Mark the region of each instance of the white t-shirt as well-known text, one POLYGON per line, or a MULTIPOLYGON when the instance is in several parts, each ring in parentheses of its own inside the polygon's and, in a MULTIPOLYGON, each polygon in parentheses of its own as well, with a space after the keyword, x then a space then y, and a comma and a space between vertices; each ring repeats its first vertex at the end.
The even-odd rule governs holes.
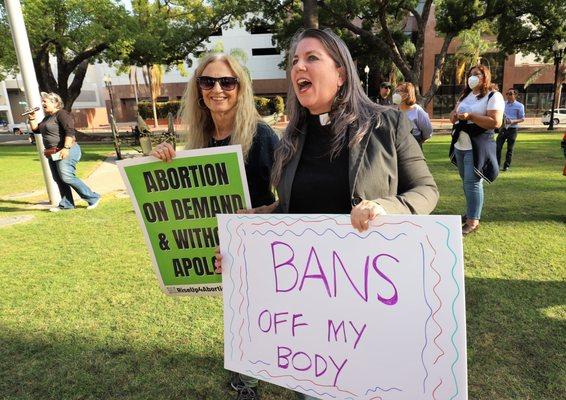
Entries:
MULTIPOLYGON (((505 101, 501 93, 496 90, 488 101, 489 91, 485 96, 478 100, 476 96, 471 92, 457 105, 457 113, 473 113, 486 116, 488 111, 496 110, 504 112, 505 106, 505 101)), ((458 140, 455 144, 455 148, 462 150, 471 150, 472 146, 470 138, 468 134, 464 132, 460 132, 458 140)), ((467 122, 471 124, 473 122, 469 121, 467 122)))

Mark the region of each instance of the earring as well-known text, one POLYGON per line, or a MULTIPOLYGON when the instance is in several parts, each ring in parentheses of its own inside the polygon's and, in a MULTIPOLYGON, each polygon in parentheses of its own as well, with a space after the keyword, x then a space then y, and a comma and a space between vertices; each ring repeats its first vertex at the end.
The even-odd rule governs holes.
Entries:
POLYGON ((201 97, 200 96, 197 102, 200 108, 204 110, 208 109, 208 108, 204 102, 204 99, 201 97))

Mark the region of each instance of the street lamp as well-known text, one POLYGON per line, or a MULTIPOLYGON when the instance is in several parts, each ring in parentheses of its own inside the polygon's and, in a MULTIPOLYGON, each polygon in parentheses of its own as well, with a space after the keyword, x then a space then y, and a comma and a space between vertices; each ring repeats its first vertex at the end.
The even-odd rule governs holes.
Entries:
POLYGON ((556 91, 559 67, 561 61, 564 55, 564 50, 566 47, 566 43, 564 40, 558 41, 556 39, 552 47, 553 55, 554 56, 555 70, 553 90, 553 95, 549 125, 547 130, 554 130, 554 113, 556 104, 556 91))
POLYGON ((368 91, 369 77, 369 73, 370 69, 368 65, 366 65, 364 69, 364 71, 366 75, 366 96, 368 95, 368 91))
POLYGON ((110 103, 110 115, 113 120, 114 118, 114 107, 113 103, 112 84, 111 79, 109 75, 105 73, 103 80, 109 95, 110 103))

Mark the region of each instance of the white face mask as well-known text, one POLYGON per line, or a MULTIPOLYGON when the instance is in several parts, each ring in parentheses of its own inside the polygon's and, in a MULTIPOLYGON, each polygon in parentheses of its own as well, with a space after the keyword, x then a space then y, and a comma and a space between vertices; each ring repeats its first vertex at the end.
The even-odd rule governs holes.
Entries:
POLYGON ((477 76, 473 75, 468 78, 468 86, 473 90, 480 82, 480 78, 477 76))
POLYGON ((392 102, 396 105, 397 105, 401 104, 402 100, 402 96, 398 93, 394 93, 392 97, 392 102))

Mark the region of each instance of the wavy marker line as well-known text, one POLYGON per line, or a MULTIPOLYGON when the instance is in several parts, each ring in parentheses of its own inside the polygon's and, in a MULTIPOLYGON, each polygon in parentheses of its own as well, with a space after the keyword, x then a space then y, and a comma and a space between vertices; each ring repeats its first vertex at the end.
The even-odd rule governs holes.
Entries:
MULTIPOLYGON (((325 395, 329 396, 333 398, 336 398, 336 396, 332 394, 324 392, 320 393, 315 390, 310 388, 306 388, 300 385, 293 386, 289 384, 285 385, 285 386, 292 390, 295 390, 299 388, 305 391, 314 393, 315 394, 319 396, 325 395)), ((265 378, 260 375, 260 373, 265 371, 267 376, 273 377, 267 371, 263 370, 259 371, 255 373, 250 370, 246 370, 246 372, 253 376, 260 378, 265 378)), ((297 379, 290 375, 287 376, 290 377, 297 380, 297 379)))
POLYGON ((244 261, 244 265, 246 273, 245 275, 246 279, 246 295, 247 305, 246 309, 247 323, 247 329, 249 341, 251 342, 251 338, 250 329, 251 331, 250 322, 250 311, 249 290, 249 284, 248 275, 249 277, 248 269, 248 265, 246 255, 246 246, 244 245, 243 253, 244 261))
MULTIPOLYGON (((240 267, 240 289, 241 301, 239 307, 239 316, 241 317, 242 315, 242 306, 244 301, 244 297, 241 291, 241 290, 243 286, 243 282, 242 273, 243 267, 240 267)), ((241 353, 240 360, 240 362, 243 358, 244 353, 243 350, 243 337, 241 333, 244 323, 244 318, 241 318, 242 322, 239 329, 238 334, 240 338, 240 344, 239 348, 241 353)))
POLYGON ((261 370, 256 373, 258 374, 262 372, 263 372, 272 378, 284 378, 288 377, 300 382, 309 382, 316 386, 321 387, 327 387, 334 388, 339 391, 345 393, 347 393, 355 397, 359 397, 356 394, 346 390, 341 389, 336 385, 324 385, 318 384, 311 380, 307 379, 299 379, 291 375, 280 375, 278 376, 270 374, 269 371, 265 370, 261 370))
POLYGON ((236 234, 239 238, 240 239, 240 243, 238 247, 237 253, 238 255, 242 254, 240 253, 241 247, 244 241, 243 242, 243 237, 239 234, 238 230, 240 229, 243 224, 244 223, 240 223, 236 229, 236 234))
POLYGON ((436 393, 437 389, 441 386, 443 382, 441 378, 440 377, 440 382, 435 388, 433 391, 432 396, 433 394, 433 400, 437 400, 436 397, 436 393))
POLYGON ((365 239, 373 234, 378 234, 383 238, 389 241, 394 241, 400 236, 407 236, 407 233, 401 233, 392 238, 389 238, 377 231, 372 231, 368 232, 365 236, 360 235, 355 232, 350 232, 343 236, 341 236, 331 228, 326 228, 323 232, 319 233, 311 228, 307 228, 299 234, 294 232, 290 230, 286 230, 280 233, 278 233, 273 230, 268 230, 263 233, 258 230, 252 232, 251 234, 258 234, 261 236, 265 236, 270 233, 275 235, 281 237, 288 233, 293 235, 297 237, 301 237, 308 231, 312 232, 318 236, 322 236, 329 231, 335 234, 339 238, 343 239, 351 235, 353 235, 362 239, 365 239))
POLYGON ((377 386, 373 389, 368 389, 365 393, 365 395, 367 395, 372 392, 376 392, 378 390, 385 392, 388 392, 393 390, 401 392, 403 392, 403 390, 396 387, 387 388, 387 389, 377 386))
POLYGON ((457 319, 454 310, 456 301, 460 293, 460 288, 457 281, 455 277, 455 269, 457 262, 457 255, 450 246, 449 239, 450 241, 450 229, 445 225, 439 222, 435 222, 445 228, 447 232, 446 244, 449 250, 454 256, 454 262, 451 271, 451 275, 457 288, 457 292, 452 302, 452 315, 454 320, 455 326, 454 330, 451 336, 451 341, 453 346, 456 353, 456 357, 454 361, 451 366, 451 371, 455 386, 456 386, 456 393, 449 399, 451 400, 455 398, 459 393, 458 383, 455 375, 454 368, 457 363, 459 359, 459 353, 456 345, 454 339, 459 327, 457 319))
POLYGON ((262 364, 268 366, 272 365, 268 363, 261 360, 258 360, 254 362, 255 361, 248 360, 246 360, 252 364, 256 365, 258 364, 262 364))
POLYGON ((432 290, 439 303, 438 307, 433 314, 432 317, 433 320, 440 330, 433 340, 433 341, 436 346, 442 353, 438 355, 433 364, 436 364, 441 357, 445 355, 444 351, 437 342, 437 339, 442 335, 443 331, 442 327, 435 318, 435 316, 441 309, 443 304, 441 299, 436 291, 436 287, 441 283, 442 277, 434 267, 433 264, 436 259, 437 253, 430 240, 427 234, 426 237, 429 245, 433 251, 434 255, 432 259, 430 264, 430 268, 435 272, 438 277, 438 279, 434 286, 432 290))
MULTIPOLYGON (((235 268, 233 266, 235 259, 229 251, 228 256, 231 259, 229 269, 230 273, 230 277, 232 284, 232 289, 229 298, 228 305, 231 311, 232 311, 231 318, 229 326, 229 330, 231 334, 230 347, 231 345, 231 359, 234 360, 234 344, 235 336, 232 330, 235 315, 235 311, 232 305, 232 300, 235 290, 235 284, 233 276, 235 268)), ((230 229, 231 223, 227 227, 227 231, 229 235, 229 239, 228 248, 230 251, 232 240, 232 233, 230 229)))
POLYGON ((336 225, 343 226, 350 225, 350 223, 342 223, 338 222, 335 218, 327 217, 323 217, 320 219, 318 219, 322 217, 303 217, 296 219, 290 223, 284 222, 286 221, 281 220, 275 223, 268 221, 264 221, 256 223, 252 223, 252 225, 257 226, 264 225, 266 224, 274 227, 282 224, 289 227, 299 222, 312 223, 319 223, 323 222, 332 221, 336 223, 336 225))
POLYGON ((430 319, 431 319, 433 310, 428 301, 426 294, 426 290, 425 279, 426 278, 425 271, 426 268, 425 259, 424 247, 421 241, 419 244, 421 248, 422 260, 422 269, 423 289, 423 293, 425 301, 429 310, 429 314, 425 322, 424 328, 425 338, 425 344, 421 352, 421 359, 423 367, 425 371, 425 377, 423 380, 423 394, 426 393, 426 382, 428 378, 429 374, 425 364, 424 357, 425 350, 428 345, 427 327, 430 319))
POLYGON ((382 397, 378 396, 377 396, 370 398, 370 400, 383 400, 382 397))

